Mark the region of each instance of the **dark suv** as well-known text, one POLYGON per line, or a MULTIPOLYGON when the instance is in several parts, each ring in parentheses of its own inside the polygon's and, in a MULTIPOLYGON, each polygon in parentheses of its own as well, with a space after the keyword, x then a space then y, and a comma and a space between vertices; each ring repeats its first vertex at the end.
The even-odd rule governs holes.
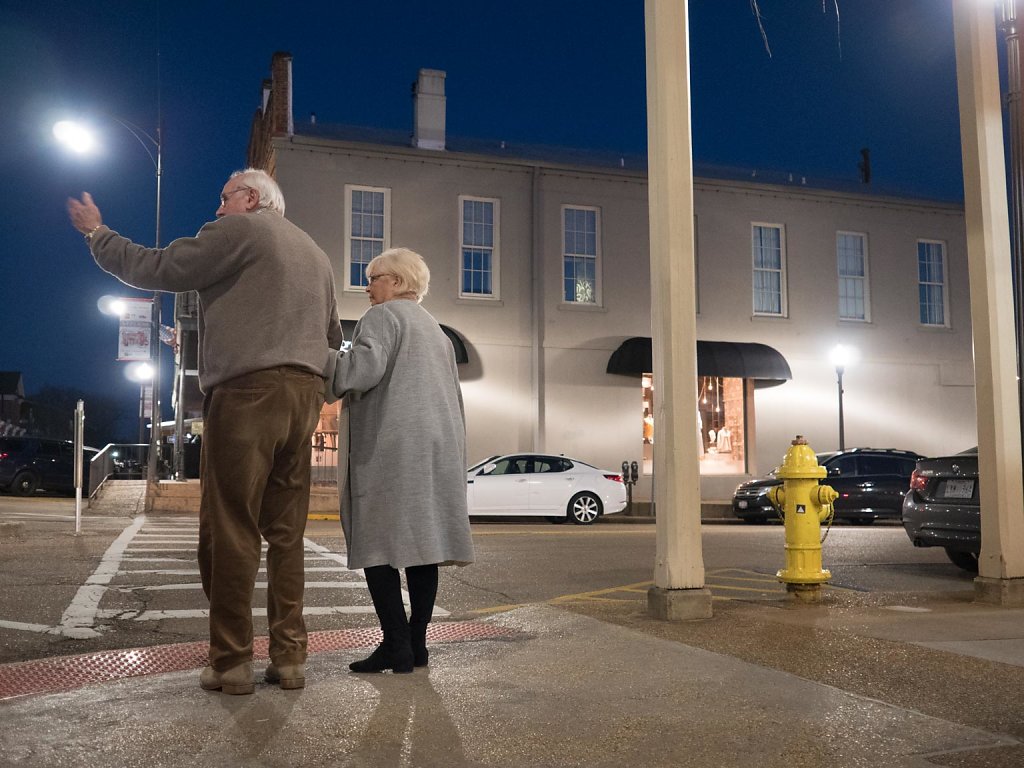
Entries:
MULTIPOLYGON (((816 454, 818 464, 825 467, 828 475, 821 482, 834 488, 839 495, 834 505, 835 518, 868 525, 881 518, 900 519, 903 499, 909 487, 909 481, 917 460, 923 457, 914 452, 891 449, 855 448, 842 451, 816 454)), ((744 521, 761 523, 779 517, 766 496, 770 488, 782 483, 773 470, 766 478, 748 481, 737 487, 732 502, 733 513, 744 521)))
MULTIPOLYGON (((27 496, 32 495, 38 490, 43 490, 73 494, 75 490, 74 477, 74 447, 73 442, 35 437, 7 437, 0 437, 0 489, 16 495, 27 496)), ((88 489, 88 475, 90 460, 98 452, 91 448, 84 448, 83 488, 88 489)))

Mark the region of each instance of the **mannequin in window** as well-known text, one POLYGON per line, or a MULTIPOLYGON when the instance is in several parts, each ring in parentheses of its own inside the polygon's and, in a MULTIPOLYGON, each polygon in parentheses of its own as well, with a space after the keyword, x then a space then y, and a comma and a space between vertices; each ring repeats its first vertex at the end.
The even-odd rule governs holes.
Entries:
POLYGON ((718 432, 716 444, 719 453, 724 453, 731 452, 732 448, 731 441, 731 432, 728 427, 722 427, 718 432))

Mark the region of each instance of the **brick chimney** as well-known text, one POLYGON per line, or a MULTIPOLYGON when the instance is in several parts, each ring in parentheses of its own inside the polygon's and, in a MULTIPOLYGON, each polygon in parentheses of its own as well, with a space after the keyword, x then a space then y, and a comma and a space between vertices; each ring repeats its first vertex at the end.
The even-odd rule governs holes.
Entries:
POLYGON ((275 52, 272 57, 270 78, 264 80, 262 84, 261 105, 253 117, 247 154, 247 162, 249 166, 266 170, 273 175, 275 168, 272 146, 272 138, 294 135, 294 127, 292 109, 292 54, 285 52, 275 52))
POLYGON ((417 81, 413 86, 414 120, 412 146, 426 149, 445 150, 446 122, 445 71, 420 68, 417 81))

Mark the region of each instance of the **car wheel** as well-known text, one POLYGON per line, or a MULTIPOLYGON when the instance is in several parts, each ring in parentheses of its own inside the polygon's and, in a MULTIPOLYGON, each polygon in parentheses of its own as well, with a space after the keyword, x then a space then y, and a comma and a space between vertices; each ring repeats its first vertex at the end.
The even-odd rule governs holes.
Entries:
POLYGON ((974 553, 955 550, 945 548, 946 553, 951 562, 960 568, 972 573, 978 573, 978 556, 974 553))
POLYGON ((567 516, 549 516, 545 518, 551 523, 554 524, 564 524, 567 520, 567 516))
POLYGON ((600 499, 592 493, 588 492, 584 492, 578 494, 571 499, 568 505, 567 512, 569 517, 576 525, 587 525, 592 524, 601 513, 602 508, 600 499))
POLYGON ((38 487, 38 479, 30 472, 24 471, 17 474, 12 482, 10 488, 11 494, 22 496, 29 496, 34 494, 38 487))

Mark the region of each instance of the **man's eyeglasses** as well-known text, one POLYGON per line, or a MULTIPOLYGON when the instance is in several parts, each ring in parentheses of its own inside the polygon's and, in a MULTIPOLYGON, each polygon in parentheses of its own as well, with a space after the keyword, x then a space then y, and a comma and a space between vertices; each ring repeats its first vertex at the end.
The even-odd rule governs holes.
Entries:
POLYGON ((383 277, 395 277, 395 275, 388 273, 379 273, 381 274, 371 275, 367 276, 368 284, 371 284, 377 280, 383 277))
POLYGON ((229 192, 221 194, 219 199, 220 199, 221 206, 225 206, 227 203, 229 198, 237 193, 243 191, 247 191, 253 188, 248 186, 243 186, 235 189, 229 192))

